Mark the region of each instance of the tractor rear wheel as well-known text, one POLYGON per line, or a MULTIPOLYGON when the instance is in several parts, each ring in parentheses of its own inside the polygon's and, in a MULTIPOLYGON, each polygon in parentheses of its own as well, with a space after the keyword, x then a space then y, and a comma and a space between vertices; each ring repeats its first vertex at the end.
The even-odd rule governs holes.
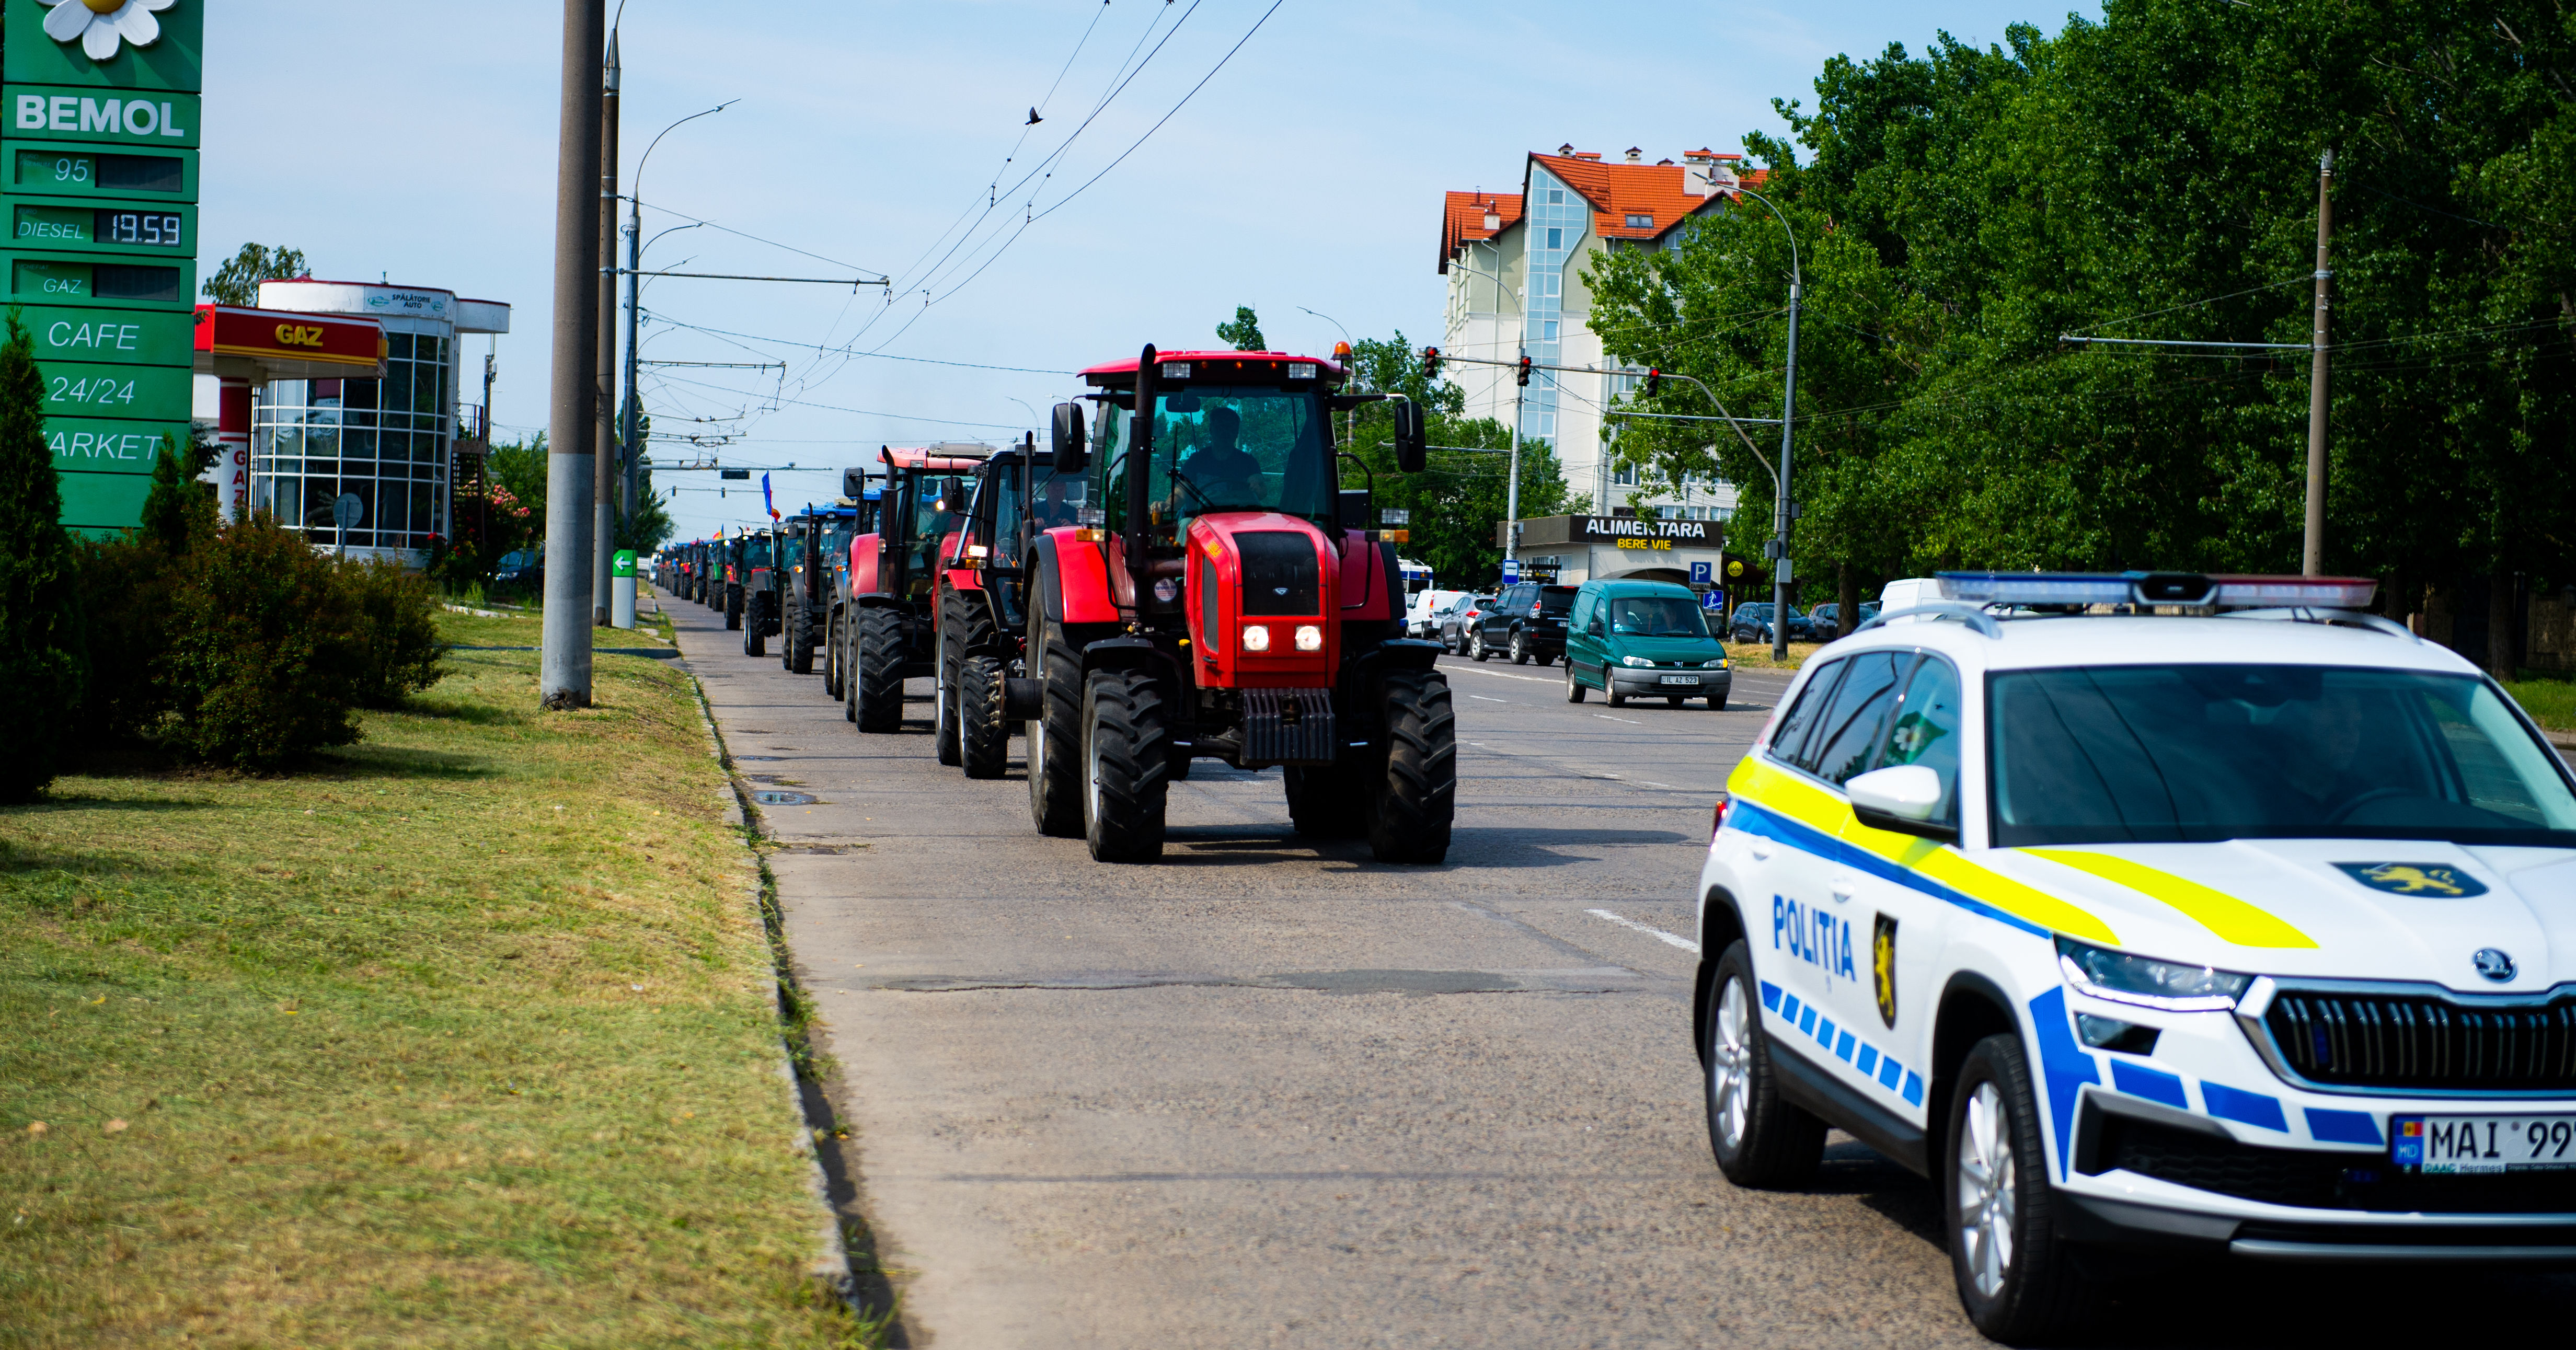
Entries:
POLYGON ((785 644, 784 656, 789 672, 797 674, 813 673, 818 635, 812 608, 801 601, 793 607, 791 620, 783 636, 785 644))
POLYGON ((857 611, 853 609, 844 614, 839 626, 843 638, 840 653, 841 685, 845 719, 853 723, 857 722, 857 699, 859 684, 855 673, 857 666, 857 611))
POLYGON ((902 645, 899 616, 891 609, 873 606, 860 612, 856 645, 854 719, 863 733, 890 733, 900 729, 904 691, 901 677, 902 645))
POLYGON ((738 587, 728 586, 724 605, 725 627, 729 630, 740 630, 743 626, 744 596, 738 587))
POLYGON ((767 596, 755 594, 747 597, 743 619, 740 625, 744 632, 744 651, 747 656, 758 658, 765 655, 767 596))
POLYGON ((1010 727, 1005 718, 1005 670, 999 659, 990 656, 971 656, 961 662, 957 716, 961 731, 961 755, 965 776, 971 779, 1000 779, 1007 768, 1010 727))
POLYGON ((1346 766, 1289 766, 1283 770, 1289 811, 1296 833, 1320 839, 1352 838, 1364 832, 1361 808, 1366 797, 1356 774, 1346 766))
POLYGON ((957 768, 962 762, 958 682, 958 659, 951 648, 949 626, 943 622, 936 641, 934 713, 934 737, 937 762, 944 766, 957 768))
POLYGON ((827 698, 838 699, 843 698, 842 651, 843 640, 841 618, 835 613, 825 619, 823 639, 823 686, 827 698))
POLYGON ((1385 763, 1372 785, 1368 831, 1373 854, 1381 862, 1430 864, 1443 861, 1450 841, 1455 805, 1456 748, 1451 694, 1444 677, 1435 671, 1406 671, 1388 673, 1383 682, 1382 706, 1386 736, 1385 763))
POLYGON ((1043 836, 1074 837, 1084 833, 1080 752, 1083 686, 1080 659, 1060 623, 1046 621, 1040 602, 1030 603, 1028 658, 1041 688, 1040 716, 1024 725, 1033 824, 1043 836))
POLYGON ((1148 675, 1132 671, 1093 671, 1084 684, 1082 759, 1084 832, 1092 858, 1105 862, 1148 862, 1158 860, 1163 846, 1170 757, 1168 715, 1163 689, 1148 675))

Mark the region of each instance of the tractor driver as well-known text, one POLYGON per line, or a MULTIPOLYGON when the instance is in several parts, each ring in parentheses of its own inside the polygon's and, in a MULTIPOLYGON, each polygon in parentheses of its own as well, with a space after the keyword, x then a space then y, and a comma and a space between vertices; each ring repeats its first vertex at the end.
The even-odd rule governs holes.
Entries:
POLYGON ((1200 496, 1197 506, 1202 509, 1215 505, 1241 505, 1258 503, 1258 494, 1253 481, 1264 473, 1259 459, 1236 446, 1240 431, 1240 414, 1231 408, 1219 407, 1210 410, 1205 421, 1210 443, 1189 456, 1177 471, 1200 496))

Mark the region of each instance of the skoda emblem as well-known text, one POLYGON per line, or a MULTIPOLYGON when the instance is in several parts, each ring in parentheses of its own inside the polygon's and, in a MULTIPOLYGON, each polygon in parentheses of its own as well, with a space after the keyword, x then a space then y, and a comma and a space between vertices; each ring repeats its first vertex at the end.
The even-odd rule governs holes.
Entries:
POLYGON ((2516 966, 2512 957, 2498 948, 2479 949, 2472 957, 2473 965, 2481 976, 2494 982, 2506 982, 2512 980, 2516 973, 2516 966))
POLYGON ((1274 587, 1274 594, 1280 596, 1286 596, 1289 592, 1289 587, 1274 587))

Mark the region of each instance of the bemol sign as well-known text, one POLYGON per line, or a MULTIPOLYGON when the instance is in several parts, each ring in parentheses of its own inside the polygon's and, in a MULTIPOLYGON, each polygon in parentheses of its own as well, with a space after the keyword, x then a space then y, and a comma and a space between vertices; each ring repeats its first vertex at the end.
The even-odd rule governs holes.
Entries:
POLYGON ((108 531, 136 524, 160 444, 190 421, 197 149, 200 133, 204 0, 0 0, 0 162, 9 172, 0 186, 0 217, 13 223, 0 280, 21 316, 37 340, 39 370, 47 390, 46 433, 60 477, 66 525, 108 531))

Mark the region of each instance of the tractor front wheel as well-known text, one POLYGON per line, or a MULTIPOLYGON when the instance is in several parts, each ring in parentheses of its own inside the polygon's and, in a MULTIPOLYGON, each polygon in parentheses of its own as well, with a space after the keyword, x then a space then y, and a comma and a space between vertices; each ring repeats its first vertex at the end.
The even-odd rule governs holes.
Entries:
POLYGON ((989 656, 974 656, 961 662, 957 714, 961 736, 961 757, 965 776, 971 779, 1000 779, 1008 764, 1009 723, 1005 720, 1005 669, 999 660, 989 656))
POLYGON ((937 762, 944 766, 957 767, 962 763, 962 753, 958 689, 959 673, 957 663, 949 648, 947 631, 944 624, 938 640, 935 663, 934 734, 937 762))
POLYGON ((1081 743, 1083 720, 1083 680, 1079 653, 1074 649, 1061 624, 1045 620, 1041 604, 1033 599, 1029 609, 1029 660, 1041 687, 1041 715, 1025 724, 1027 768, 1033 823, 1042 836, 1074 838, 1084 833, 1081 743))
POLYGON ((1149 676, 1135 671, 1093 671, 1085 682, 1082 754, 1084 832, 1092 858, 1105 862, 1150 862, 1159 859, 1164 839, 1166 798, 1170 772, 1169 717, 1162 688, 1149 676))
POLYGON ((744 632, 744 654, 756 658, 765 656, 766 612, 765 596, 753 595, 747 599, 741 628, 744 632))
POLYGON ((826 697, 837 700, 844 697, 842 651, 844 641, 841 617, 836 612, 827 618, 824 625, 823 656, 823 684, 826 697))
POLYGON ((903 712, 902 643, 899 616, 891 609, 872 607, 859 612, 854 679, 853 719, 863 733, 890 733, 899 730, 903 712))
POLYGON ((1456 746, 1451 694, 1444 677, 1436 671, 1391 672, 1384 679, 1382 702, 1386 738, 1383 770, 1372 785, 1368 832, 1374 856, 1381 862, 1431 864, 1443 861, 1450 842, 1456 795, 1456 746))
POLYGON ((810 607, 800 602, 795 608, 792 620, 783 636, 786 645, 783 655, 789 672, 797 674, 813 673, 817 641, 816 624, 810 607))

